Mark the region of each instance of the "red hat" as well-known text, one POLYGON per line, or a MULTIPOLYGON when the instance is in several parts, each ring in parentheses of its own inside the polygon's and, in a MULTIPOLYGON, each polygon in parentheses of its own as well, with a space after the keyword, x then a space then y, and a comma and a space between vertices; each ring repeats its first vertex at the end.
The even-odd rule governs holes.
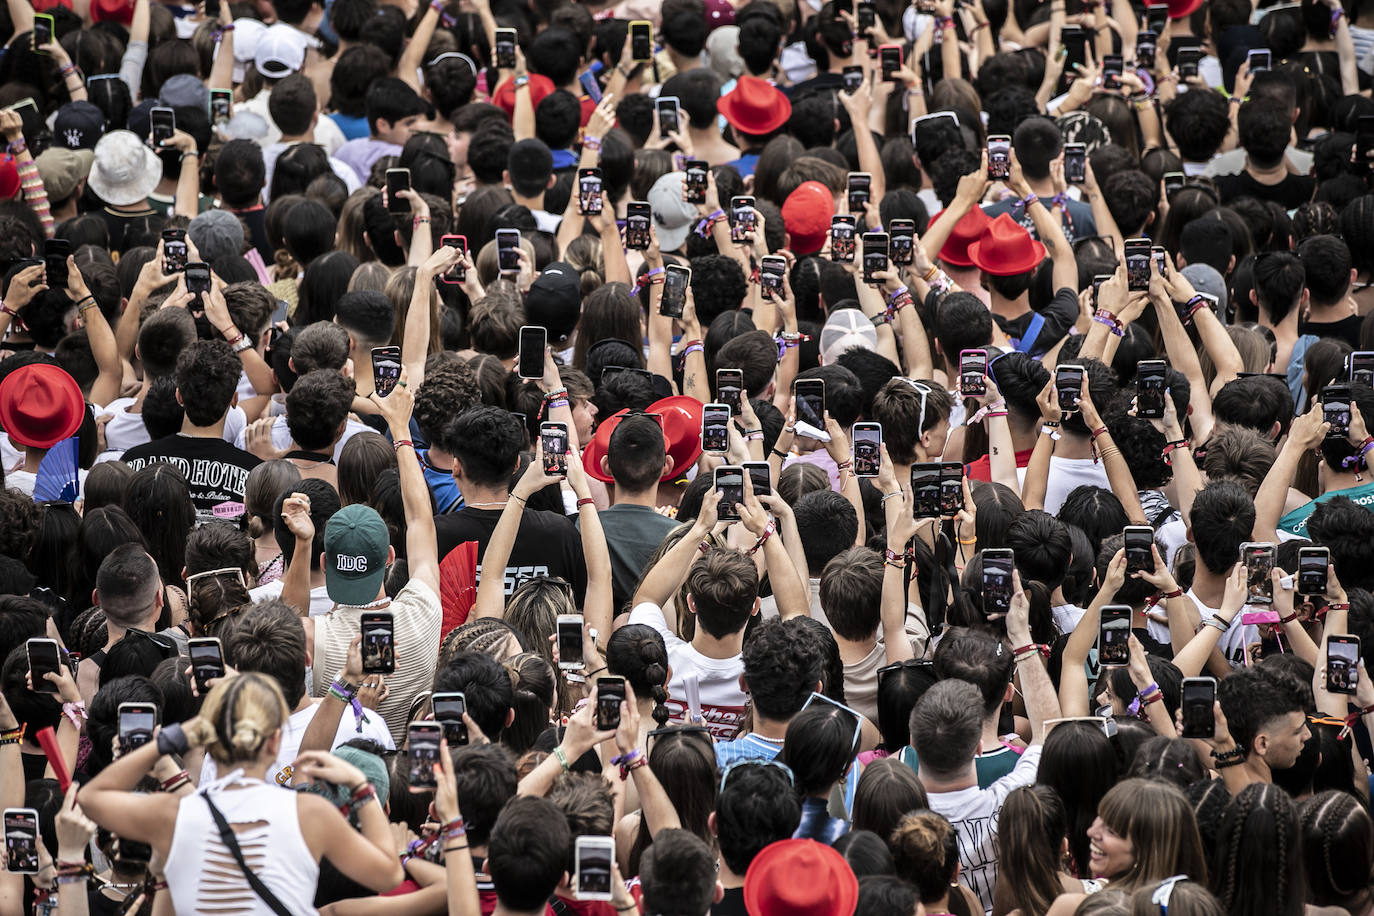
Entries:
MULTIPOLYGON (((672 469, 660 479, 666 481, 676 479, 701 456, 700 434, 703 408, 702 403, 688 396, 674 395, 657 401, 647 407, 644 412, 659 415, 664 435, 667 454, 673 459, 672 469)), ((602 469, 602 459, 607 455, 610 438, 619 421, 629 414, 629 409, 623 409, 599 424, 592 440, 583 451, 582 460, 584 471, 590 476, 604 482, 613 482, 613 478, 602 469)))
POLYGON ((841 854, 829 847, 809 839, 788 839, 772 843, 758 853, 748 867, 743 892, 746 907, 751 916, 853 916, 858 897, 858 880, 841 854))
POLYGON ((988 225, 979 241, 968 246, 968 254, 974 266, 993 276, 1013 276, 1033 270, 1046 256, 1045 246, 1040 242, 1031 238, 1029 232, 1006 213, 1002 213, 988 225))
MULTIPOLYGON (((492 96, 491 102, 503 110, 508 117, 513 116, 515 105, 515 93, 514 78, 503 81, 492 96)), ((530 73, 529 78, 529 84, 532 106, 536 108, 541 100, 553 92, 555 88, 550 79, 540 74, 530 73)))
POLYGON ((0 200, 9 200, 18 197, 22 190, 21 182, 18 173, 16 163, 12 155, 0 156, 0 200))
POLYGON ((0 384, 0 422, 14 444, 22 447, 49 448, 76 433, 85 417, 84 397, 76 380, 62 368, 53 364, 30 364, 11 372, 0 384))
POLYGON ((734 6, 727 0, 706 0, 706 20, 709 31, 719 27, 735 24, 736 12, 734 6))
POLYGON ((759 136, 769 134, 783 126, 790 119, 791 105, 788 97, 766 80, 758 77, 744 75, 739 77, 735 89, 716 101, 718 110, 731 125, 744 134, 759 136))
POLYGON ((132 23, 134 8, 134 4, 128 0, 92 0, 90 7, 91 19, 96 22, 105 21, 114 21, 127 27, 132 23))
POLYGON ((1203 0, 1168 0, 1167 5, 1170 19, 1180 19, 1189 16, 1199 8, 1202 4, 1203 0))
POLYGON ((828 187, 816 180, 802 182, 785 200, 781 210, 785 228, 788 234, 790 250, 797 255, 814 254, 824 246, 835 210, 833 194, 828 187))
MULTIPOLYGON (((938 254, 939 259, 949 264, 960 267, 970 267, 974 266, 968 255, 969 246, 980 239, 990 222, 984 210, 979 206, 974 206, 956 225, 938 254)), ((943 211, 930 218, 930 225, 934 225, 943 211)))

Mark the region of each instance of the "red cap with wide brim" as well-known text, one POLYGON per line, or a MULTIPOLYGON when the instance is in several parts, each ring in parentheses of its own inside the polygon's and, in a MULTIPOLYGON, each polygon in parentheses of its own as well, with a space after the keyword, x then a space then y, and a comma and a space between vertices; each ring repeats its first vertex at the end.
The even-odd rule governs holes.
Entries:
POLYGON ((84 397, 76 380, 61 367, 51 364, 30 364, 11 372, 0 384, 0 423, 15 445, 30 448, 49 448, 75 434, 80 427, 85 415, 84 397))
POLYGON ((1027 230, 1011 218, 1009 214, 1002 213, 990 223, 980 240, 969 246, 968 251, 972 264, 991 276, 1013 276, 1031 271, 1039 265, 1046 255, 1046 248, 1041 242, 1032 238, 1027 230))
MULTIPOLYGON (((673 460, 672 469, 660 479, 669 482, 682 475, 701 455, 700 433, 703 409, 702 403, 688 396, 674 395, 655 402, 645 409, 646 413, 658 415, 664 432, 666 451, 673 460)), ((583 450, 582 461, 584 470, 589 476, 604 482, 613 482, 613 478, 602 469, 602 460, 607 454, 611 435, 620 420, 630 412, 626 408, 599 423, 591 442, 583 450)))
POLYGON ((830 847, 809 839, 786 839, 769 844, 754 857, 746 873, 743 895, 747 911, 752 916, 853 916, 858 897, 858 880, 842 855, 830 847))
MULTIPOLYGON (((965 216, 958 221, 938 254, 939 259, 951 265, 968 268, 974 266, 968 255, 969 246, 980 239, 991 221, 981 206, 974 206, 965 216)), ((944 211, 940 211, 929 221, 932 226, 944 211)))

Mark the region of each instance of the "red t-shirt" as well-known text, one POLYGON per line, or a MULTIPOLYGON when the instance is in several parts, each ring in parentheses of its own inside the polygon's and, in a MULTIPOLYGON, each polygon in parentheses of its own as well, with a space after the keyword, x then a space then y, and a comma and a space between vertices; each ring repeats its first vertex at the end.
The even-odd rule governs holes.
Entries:
MULTIPOLYGON (((989 456, 985 455, 966 466, 966 476, 973 480, 991 481, 989 456)), ((1033 448, 1025 451, 1019 451, 1015 453, 1016 466, 1021 469, 1027 466, 1033 452, 1033 448)))

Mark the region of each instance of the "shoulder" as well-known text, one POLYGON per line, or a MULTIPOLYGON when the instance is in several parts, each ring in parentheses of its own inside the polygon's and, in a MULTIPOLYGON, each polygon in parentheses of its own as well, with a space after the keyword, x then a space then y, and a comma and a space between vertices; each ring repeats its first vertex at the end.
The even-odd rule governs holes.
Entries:
POLYGON ((431 586, 420 578, 412 577, 393 600, 393 605, 411 605, 426 608, 439 608, 440 599, 431 586))

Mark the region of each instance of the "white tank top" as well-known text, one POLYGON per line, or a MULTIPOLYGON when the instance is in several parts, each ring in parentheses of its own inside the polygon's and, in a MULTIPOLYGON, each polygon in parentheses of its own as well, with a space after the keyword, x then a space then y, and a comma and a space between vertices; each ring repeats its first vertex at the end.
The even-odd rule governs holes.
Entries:
MULTIPOLYGON (((242 776, 237 770, 205 789, 234 831, 245 863, 292 914, 317 914, 313 903, 320 868, 308 849, 300 829, 295 792, 242 776)), ((217 825, 201 793, 185 796, 180 802, 165 874, 177 914, 213 913, 217 916, 273 916, 273 911, 255 893, 229 849, 222 843, 217 825)))

